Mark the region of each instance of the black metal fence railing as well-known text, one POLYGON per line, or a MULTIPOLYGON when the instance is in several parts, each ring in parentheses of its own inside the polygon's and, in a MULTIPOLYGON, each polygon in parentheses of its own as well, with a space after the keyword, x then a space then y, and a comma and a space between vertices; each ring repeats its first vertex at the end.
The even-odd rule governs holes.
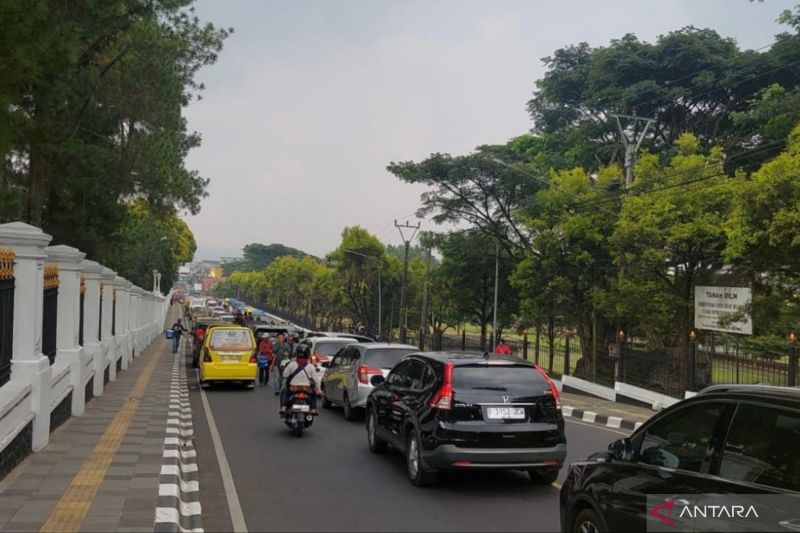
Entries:
POLYGON ((15 281, 12 275, 5 276, 0 274, 0 386, 9 381, 12 355, 13 335, 14 299, 15 281))
POLYGON ((79 304, 79 328, 78 337, 80 346, 84 346, 84 318, 85 300, 85 296, 83 288, 80 293, 79 304))
POLYGON ((116 335, 116 298, 115 296, 112 300, 112 312, 111 331, 111 335, 114 336, 116 335))
POLYGON ((42 353, 49 358, 51 366, 54 362, 56 354, 57 322, 57 314, 58 286, 49 288, 43 291, 42 338, 42 353))
POLYGON ((98 314, 99 318, 98 321, 97 342, 101 341, 102 337, 102 320, 103 286, 101 282, 100 286, 99 309, 98 314))

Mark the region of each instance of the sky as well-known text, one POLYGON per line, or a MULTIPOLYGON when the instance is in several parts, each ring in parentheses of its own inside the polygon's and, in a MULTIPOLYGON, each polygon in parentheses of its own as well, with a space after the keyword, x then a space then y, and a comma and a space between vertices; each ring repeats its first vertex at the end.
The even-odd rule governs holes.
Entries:
MULTIPOLYGON (((544 70, 541 59, 562 47, 584 41, 596 47, 630 32, 647 41, 684 26, 706 27, 737 40, 742 48, 760 48, 770 43, 783 28, 775 21, 780 11, 793 7, 799 0, 663 0, 659 1, 627 0, 198 0, 194 6, 201 20, 233 29, 216 64, 202 70, 198 78, 206 87, 201 99, 185 109, 189 128, 202 134, 203 145, 190 153, 186 165, 211 180, 200 214, 185 217, 198 242, 197 260, 239 255, 248 242, 281 243, 322 257, 338 245, 343 227, 360 225, 390 244, 401 243, 393 219, 413 219, 424 187, 405 184, 384 170, 391 161, 420 160, 435 152, 464 154, 483 144, 500 144, 531 129, 532 123, 524 108, 544 70)), ((423 229, 438 229, 430 220, 422 220, 423 229)))

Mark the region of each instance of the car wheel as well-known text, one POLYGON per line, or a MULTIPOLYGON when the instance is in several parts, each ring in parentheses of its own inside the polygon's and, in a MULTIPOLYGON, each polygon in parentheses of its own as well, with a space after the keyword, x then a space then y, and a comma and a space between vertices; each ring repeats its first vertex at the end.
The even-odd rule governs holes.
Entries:
POLYGON ((414 428, 409 433, 407 440, 406 451, 406 460, 408 477, 412 484, 419 487, 430 486, 436 479, 436 473, 426 470, 422 460, 421 443, 418 434, 414 428))
POLYGON ((355 408, 353 408, 350 402, 348 393, 344 393, 343 400, 343 410, 344 418, 349 421, 354 421, 358 418, 358 414, 355 408))
POLYGON ((545 485, 549 485, 556 481, 558 477, 559 470, 542 470, 532 469, 527 471, 530 478, 533 483, 538 484, 545 485))
POLYGON ((592 508, 587 508, 579 512, 573 523, 572 531, 579 533, 601 533, 605 531, 602 525, 602 521, 596 512, 592 508))
POLYGON ((383 453, 387 448, 387 443, 377 436, 377 413, 372 409, 368 410, 367 423, 367 432, 369 447, 370 451, 374 453, 383 453))

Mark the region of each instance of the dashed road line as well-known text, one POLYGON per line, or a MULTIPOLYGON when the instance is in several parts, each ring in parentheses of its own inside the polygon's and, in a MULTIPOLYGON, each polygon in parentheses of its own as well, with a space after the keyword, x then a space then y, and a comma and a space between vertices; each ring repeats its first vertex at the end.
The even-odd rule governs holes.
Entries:
POLYGON ((197 455, 193 445, 194 433, 183 359, 183 350, 179 350, 180 355, 174 356, 168 413, 163 450, 162 465, 159 478, 158 500, 154 525, 154 532, 202 532, 202 511, 199 494, 197 455))

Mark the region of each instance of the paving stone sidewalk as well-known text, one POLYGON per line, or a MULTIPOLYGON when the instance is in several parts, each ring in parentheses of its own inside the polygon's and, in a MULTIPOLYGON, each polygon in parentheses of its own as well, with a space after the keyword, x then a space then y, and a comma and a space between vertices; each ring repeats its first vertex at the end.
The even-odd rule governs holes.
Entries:
POLYGON ((151 358, 159 358, 154 371, 132 419, 81 526, 80 531, 153 531, 168 411, 173 358, 168 340, 158 337, 144 353, 132 361, 128 370, 117 374, 117 381, 107 383, 104 394, 89 401, 84 416, 71 418, 51 434, 50 444, 45 450, 30 455, 0 482, 0 531, 39 531, 50 515, 103 434, 127 400, 136 382, 151 358))

